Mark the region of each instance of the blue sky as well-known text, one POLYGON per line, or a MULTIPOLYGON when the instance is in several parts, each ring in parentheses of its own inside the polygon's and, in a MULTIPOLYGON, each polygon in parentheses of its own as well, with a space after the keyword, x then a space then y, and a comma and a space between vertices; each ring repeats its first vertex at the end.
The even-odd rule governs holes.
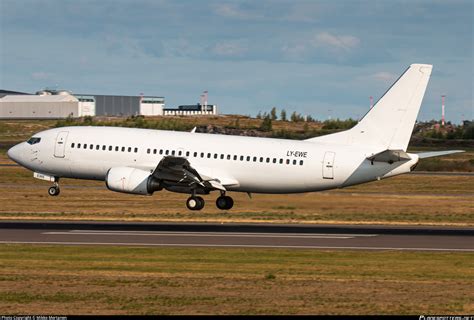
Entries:
POLYGON ((473 95, 473 1, 281 1, 203 1, 130 1, 118 0, 84 1, 0 0, 0 88, 33 92, 48 86, 66 89, 79 93, 163 95, 169 107, 198 102, 201 92, 209 90, 209 103, 219 104, 221 112, 255 115, 259 110, 268 111, 273 107, 311 115, 318 119, 360 117, 369 109, 369 96, 379 98, 396 78, 412 63, 431 63, 435 68, 418 118, 423 120, 440 119, 440 94, 446 94, 446 119, 456 122, 474 118, 473 95))

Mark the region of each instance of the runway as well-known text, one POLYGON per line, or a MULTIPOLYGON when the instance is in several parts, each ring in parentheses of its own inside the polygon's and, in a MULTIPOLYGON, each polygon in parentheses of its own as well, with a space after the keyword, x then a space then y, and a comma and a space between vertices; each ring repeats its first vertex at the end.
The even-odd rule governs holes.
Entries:
POLYGON ((158 223, 115 223, 93 222, 25 222, 9 221, 0 223, 0 244, 16 244, 87 245, 155 247, 212 247, 309 249, 332 250, 386 250, 474 252, 474 228, 367 226, 329 225, 262 225, 258 224, 158 223))

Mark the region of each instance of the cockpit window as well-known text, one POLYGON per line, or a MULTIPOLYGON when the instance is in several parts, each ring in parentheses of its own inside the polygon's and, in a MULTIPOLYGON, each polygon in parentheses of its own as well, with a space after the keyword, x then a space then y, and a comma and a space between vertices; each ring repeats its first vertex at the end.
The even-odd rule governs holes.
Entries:
POLYGON ((31 138, 26 142, 31 145, 39 143, 41 140, 41 138, 37 137, 33 137, 31 138))

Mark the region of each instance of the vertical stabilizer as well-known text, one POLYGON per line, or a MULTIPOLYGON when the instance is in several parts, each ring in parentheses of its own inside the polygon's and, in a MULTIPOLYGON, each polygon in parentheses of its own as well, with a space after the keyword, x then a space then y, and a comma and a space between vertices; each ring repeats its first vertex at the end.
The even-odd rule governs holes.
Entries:
POLYGON ((394 84, 389 89, 367 114, 362 119, 356 126, 349 130, 331 135, 310 139, 316 141, 340 142, 341 143, 370 145, 381 148, 383 150, 402 150, 406 151, 413 129, 432 70, 432 65, 420 64, 412 64, 394 84))

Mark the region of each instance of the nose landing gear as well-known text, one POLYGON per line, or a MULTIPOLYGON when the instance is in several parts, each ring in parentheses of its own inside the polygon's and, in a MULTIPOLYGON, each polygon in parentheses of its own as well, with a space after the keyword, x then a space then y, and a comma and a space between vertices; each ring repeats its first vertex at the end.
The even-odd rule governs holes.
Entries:
POLYGON ((60 194, 60 190, 59 185, 56 181, 53 187, 52 185, 48 190, 48 194, 51 196, 58 196, 60 194))

